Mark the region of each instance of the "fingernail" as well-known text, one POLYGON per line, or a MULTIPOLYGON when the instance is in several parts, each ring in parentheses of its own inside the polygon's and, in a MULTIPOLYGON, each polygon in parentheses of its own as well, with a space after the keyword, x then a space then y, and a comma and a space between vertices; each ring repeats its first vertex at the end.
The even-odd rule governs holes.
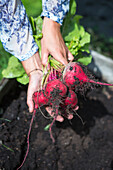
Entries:
POLYGON ((65 119, 61 118, 59 120, 60 122, 64 122, 62 121, 65 119))
POLYGON ((30 106, 29 108, 29 112, 32 112, 32 108, 30 106))
POLYGON ((72 119, 73 117, 73 115, 69 115, 68 118, 68 119, 72 119))

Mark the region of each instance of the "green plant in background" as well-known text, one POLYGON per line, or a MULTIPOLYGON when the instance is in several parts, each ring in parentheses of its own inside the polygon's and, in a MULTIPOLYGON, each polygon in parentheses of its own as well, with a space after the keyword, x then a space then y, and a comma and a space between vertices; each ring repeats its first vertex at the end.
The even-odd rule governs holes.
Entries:
POLYGON ((92 49, 102 54, 111 58, 112 60, 113 58, 113 37, 106 37, 105 35, 101 34, 99 34, 96 30, 89 28, 87 29, 91 36, 91 42, 93 43, 90 43, 90 47, 91 51, 92 49))
MULTIPOLYGON (((75 61, 81 62, 82 64, 87 65, 91 62, 92 57, 91 57, 89 49, 90 39, 90 34, 86 32, 84 28, 80 25, 79 20, 83 17, 79 15, 75 15, 76 11, 76 4, 74 0, 71 0, 70 3, 70 10, 63 23, 61 30, 62 35, 67 46, 70 51, 74 56, 75 57, 75 61)), ((27 84, 29 81, 28 77, 25 72, 20 62, 13 56, 10 57, 12 58, 9 58, 8 64, 6 69, 3 69, 2 73, 3 77, 10 78, 17 78, 17 81, 23 84, 27 84)), ((30 20, 32 27, 33 31, 33 35, 38 46, 40 55, 41 55, 41 45, 42 31, 42 27, 43 21, 41 17, 39 16, 35 18, 31 16, 30 20)), ((49 60, 51 67, 55 68, 56 70, 59 66, 60 68, 60 63, 57 61, 51 56, 49 56, 49 60)), ((24 4, 26 2, 26 8, 28 3, 27 1, 23 0, 24 4)))
POLYGON ((8 65, 6 69, 3 69, 2 73, 3 77, 8 78, 17 78, 17 81, 23 84, 27 84, 29 81, 27 74, 26 74, 22 65, 16 57, 12 56, 11 56, 8 61, 8 65))
POLYGON ((1 41, 0 44, 0 79, 1 81, 3 77, 2 72, 3 69, 7 68, 8 62, 9 59, 11 55, 5 51, 3 47, 1 41))
POLYGON ((39 16, 42 10, 42 0, 22 0, 22 2, 25 7, 28 17, 32 16, 35 17, 39 16))
POLYGON ((89 33, 85 31, 84 27, 80 25, 79 20, 83 17, 79 15, 75 15, 76 11, 76 4, 74 0, 73 0, 71 1, 70 2, 70 10, 65 20, 64 21, 62 29, 62 34, 65 42, 67 46, 70 51, 74 56, 76 61, 80 62, 85 65, 88 65, 91 61, 92 57, 91 57, 89 49, 90 39, 90 35, 89 33))

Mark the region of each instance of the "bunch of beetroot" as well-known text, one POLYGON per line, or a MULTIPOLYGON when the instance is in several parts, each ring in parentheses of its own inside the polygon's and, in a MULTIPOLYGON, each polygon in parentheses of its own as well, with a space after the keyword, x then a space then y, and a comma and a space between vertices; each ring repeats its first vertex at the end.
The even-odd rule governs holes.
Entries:
MULTIPOLYGON (((78 101, 76 93, 78 93, 81 91, 85 91, 87 88, 92 87, 91 84, 97 84, 102 85, 113 86, 113 84, 109 84, 98 82, 94 81, 96 80, 91 79, 93 76, 91 74, 87 73, 87 69, 79 63, 75 62, 70 62, 65 68, 63 71, 62 75, 59 79, 57 76, 56 80, 54 76, 53 76, 53 79, 48 82, 45 86, 44 89, 39 91, 40 92, 35 92, 33 96, 33 100, 35 105, 35 109, 37 109, 42 106, 51 106, 52 110, 54 114, 53 122, 51 124, 49 129, 52 140, 54 141, 54 139, 51 133, 51 128, 59 113, 60 107, 61 108, 63 108, 63 113, 60 113, 62 115, 66 117, 67 117, 67 115, 75 110, 76 110, 78 101)), ((52 77, 52 76, 50 73, 51 77, 52 77)))
POLYGON ((35 114, 37 109, 43 106, 49 106, 52 108, 53 116, 53 120, 49 128, 50 135, 54 143, 54 138, 53 138, 51 130, 52 126, 56 119, 58 115, 58 114, 62 114, 60 115, 67 117, 69 113, 70 113, 77 110, 78 106, 77 107, 78 101, 76 93, 82 92, 86 91, 89 87, 92 88, 92 84, 105 85, 109 86, 113 86, 113 84, 110 84, 98 82, 94 80, 93 76, 89 73, 88 74, 87 68, 79 63, 75 62, 70 62, 65 68, 62 73, 57 74, 55 73, 59 73, 54 70, 54 72, 49 74, 48 81, 44 87, 43 90, 38 91, 33 94, 34 108, 34 112, 31 120, 30 127, 28 133, 27 143, 28 143, 27 151, 23 161, 19 168, 17 168, 17 170, 21 168, 23 165, 25 161, 28 154, 29 148, 29 138, 32 125, 35 114), (60 108, 62 108, 63 112, 60 113, 59 112, 60 108))
POLYGON ((72 108, 73 110, 76 109, 78 101, 77 98, 77 96, 74 91, 73 91, 66 86, 61 79, 61 78, 57 79, 54 79, 48 82, 45 87, 44 89, 34 93, 33 98, 34 103, 35 105, 35 109, 37 109, 41 107, 42 106, 50 106, 54 115, 53 116, 53 120, 51 124, 49 129, 51 138, 53 138, 52 139, 54 143, 54 139, 51 132, 51 128, 57 117, 59 113, 60 108, 63 108, 64 112, 60 114, 63 114, 63 116, 67 117, 69 112, 70 112, 72 108))

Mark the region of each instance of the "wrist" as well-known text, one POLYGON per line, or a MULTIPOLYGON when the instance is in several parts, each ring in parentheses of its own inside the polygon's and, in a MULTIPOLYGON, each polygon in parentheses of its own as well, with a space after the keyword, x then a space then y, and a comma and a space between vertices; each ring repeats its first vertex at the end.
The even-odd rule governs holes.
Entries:
POLYGON ((34 74, 34 72, 41 72, 42 68, 42 66, 39 54, 38 53, 37 51, 33 56, 28 59, 24 61, 22 61, 22 64, 27 75, 30 76, 32 74, 34 74))
POLYGON ((49 18, 45 17, 44 16, 43 26, 47 26, 46 27, 48 26, 53 28, 54 27, 58 29, 60 29, 61 25, 55 21, 49 18))
POLYGON ((38 74, 42 74, 44 72, 40 69, 34 69, 32 70, 27 74, 28 76, 29 77, 33 75, 38 73, 38 74), (39 72, 40 72, 41 73, 39 73, 39 72))

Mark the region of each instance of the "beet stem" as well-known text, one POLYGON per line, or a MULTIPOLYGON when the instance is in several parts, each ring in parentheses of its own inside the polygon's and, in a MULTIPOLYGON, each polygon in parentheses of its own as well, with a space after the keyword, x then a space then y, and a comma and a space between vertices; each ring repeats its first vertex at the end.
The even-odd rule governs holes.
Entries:
POLYGON ((26 160, 29 150, 29 142, 30 144, 29 139, 30 135, 33 122, 36 112, 36 110, 34 110, 30 124, 28 133, 27 138, 27 150, 23 161, 19 167, 16 169, 19 170, 21 168, 26 160))
POLYGON ((113 84, 104 83, 100 82, 97 82, 93 80, 89 80, 88 82, 97 84, 101 85, 112 86, 113 86, 113 84))
POLYGON ((52 127, 54 123, 55 122, 58 115, 58 109, 56 107, 56 111, 55 116, 51 124, 50 125, 49 129, 51 140, 52 138, 52 140, 54 144, 55 140, 52 134, 52 127))

